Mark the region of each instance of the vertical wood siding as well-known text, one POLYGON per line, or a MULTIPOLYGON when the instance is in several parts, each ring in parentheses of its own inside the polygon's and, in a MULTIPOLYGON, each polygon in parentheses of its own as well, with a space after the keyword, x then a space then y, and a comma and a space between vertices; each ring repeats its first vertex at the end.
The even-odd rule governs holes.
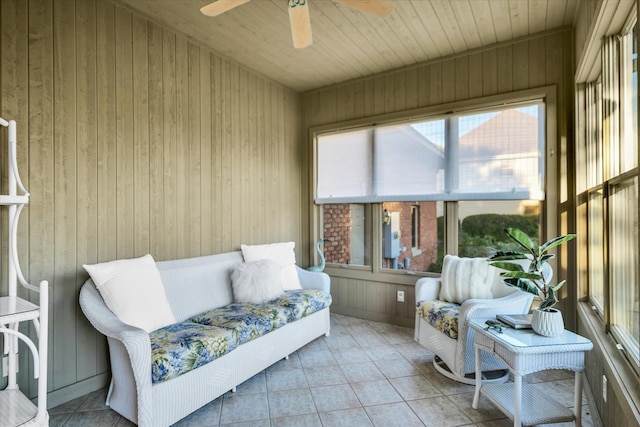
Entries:
MULTIPOLYGON (((555 156, 557 164, 553 164, 552 170, 566 170, 567 153, 573 150, 571 115, 573 99, 573 61, 572 31, 566 30, 532 37, 512 43, 502 43, 496 46, 372 77, 311 91, 303 95, 303 122, 305 127, 346 121, 469 99, 555 84, 557 90, 557 137, 562 156, 555 156)), ((414 324, 413 295, 406 295, 406 303, 395 303, 396 290, 407 290, 406 283, 378 283, 332 276, 333 310, 344 314, 353 313, 372 319, 390 321, 409 326, 414 324)), ((575 325, 574 290, 562 301, 567 326, 575 325)), ((309 141, 303 149, 312 169, 312 145, 309 141)), ((567 188, 561 188, 562 196, 566 201, 567 188)), ((311 205, 312 191, 307 202, 311 205)), ((311 174, 306 174, 307 180, 311 179, 311 174)), ((309 188, 311 180, 304 184, 309 188)))
MULTIPOLYGON (((78 291, 87 277, 81 265, 151 253, 158 260, 204 255, 239 249, 240 243, 262 243, 290 240, 301 242, 302 191, 299 140, 299 95, 236 65, 189 41, 186 37, 167 30, 111 2, 103 0, 2 0, 0 16, 0 116, 18 121, 18 160, 22 178, 31 194, 31 202, 22 215, 18 243, 22 266, 31 280, 48 279, 51 287, 49 389, 55 392, 51 403, 88 391, 84 385, 109 370, 105 339, 94 331, 78 307, 78 291)), ((24 351, 20 361, 21 385, 31 397, 36 395, 35 382, 28 380, 30 361, 24 351)), ((6 210, 1 213, 2 271, 6 271, 6 210)), ((2 147, 0 171, 6 176, 6 156, 2 147)), ((3 274, 0 292, 7 293, 6 278, 3 274)))

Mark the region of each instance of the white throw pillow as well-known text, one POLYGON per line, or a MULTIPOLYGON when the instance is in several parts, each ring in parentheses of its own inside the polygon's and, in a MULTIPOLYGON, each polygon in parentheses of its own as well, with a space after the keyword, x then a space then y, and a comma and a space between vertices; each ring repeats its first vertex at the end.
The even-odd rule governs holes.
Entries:
POLYGON ((265 259, 276 261, 282 266, 282 285, 284 290, 293 290, 302 288, 298 276, 295 265, 296 263, 294 250, 295 246, 295 242, 287 242, 283 243, 279 243, 259 245, 241 245, 242 254, 245 262, 255 261, 265 259))
POLYGON ((283 293, 282 279, 282 267, 278 262, 267 259, 252 261, 238 264, 232 271, 231 278, 233 293, 235 302, 245 302, 257 304, 263 304, 279 296, 283 293))
POLYGON ((122 322, 141 328, 149 332, 176 322, 168 302, 158 269, 151 254, 138 258, 117 260, 93 265, 82 265, 91 277, 107 306, 122 322))
POLYGON ((439 299, 445 301, 460 304, 469 299, 493 299, 492 288, 497 274, 499 274, 496 268, 490 265, 489 261, 485 258, 462 258, 452 255, 446 255, 443 261, 439 299))

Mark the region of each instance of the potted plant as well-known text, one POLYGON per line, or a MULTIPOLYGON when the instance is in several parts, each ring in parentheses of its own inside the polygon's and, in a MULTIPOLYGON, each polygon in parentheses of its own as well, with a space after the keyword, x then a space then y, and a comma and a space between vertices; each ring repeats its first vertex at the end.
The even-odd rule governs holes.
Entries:
POLYGON ((498 252, 489 258, 491 265, 504 270, 501 274, 504 279, 505 284, 518 288, 522 291, 531 293, 541 299, 540 305, 534 310, 532 320, 532 327, 538 334, 546 336, 557 336, 564 330, 564 325, 561 312, 553 307, 558 301, 557 292, 565 283, 565 279, 553 286, 551 283, 553 271, 548 261, 555 257, 548 251, 575 238, 577 234, 569 234, 554 238, 541 245, 537 244, 525 233, 518 229, 512 228, 506 228, 506 233, 525 250, 521 252, 512 251, 506 252, 498 252), (522 264, 522 260, 531 261, 526 272, 522 264))

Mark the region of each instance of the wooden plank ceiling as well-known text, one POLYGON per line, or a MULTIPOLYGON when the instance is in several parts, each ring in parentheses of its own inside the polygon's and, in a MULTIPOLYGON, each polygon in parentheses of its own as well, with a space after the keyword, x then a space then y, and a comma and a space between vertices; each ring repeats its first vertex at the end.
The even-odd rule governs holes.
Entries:
POLYGON ((154 21, 184 34, 215 52, 290 88, 300 92, 447 56, 457 53, 572 24, 577 6, 578 0, 394 0, 394 11, 384 18, 349 8, 332 0, 308 0, 313 34, 313 45, 300 51, 292 46, 286 0, 253 0, 217 17, 207 17, 198 12, 201 6, 208 4, 212 0, 118 0, 121 4, 141 13, 154 21))

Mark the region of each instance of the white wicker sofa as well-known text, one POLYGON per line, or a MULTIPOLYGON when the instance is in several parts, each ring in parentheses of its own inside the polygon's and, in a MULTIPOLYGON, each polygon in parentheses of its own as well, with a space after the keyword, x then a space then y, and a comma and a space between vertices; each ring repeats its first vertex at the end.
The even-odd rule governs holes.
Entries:
MULTIPOLYGON (((296 312, 296 317, 258 337, 250 337, 225 354, 170 379, 157 381, 152 373, 152 367, 156 362, 152 360, 152 341, 157 331, 151 332, 123 323, 108 307, 91 279, 83 285, 80 294, 80 306, 93 326, 108 338, 112 378, 106 402, 112 409, 141 426, 159 427, 172 424, 250 378, 323 334, 328 336, 330 331, 329 307, 330 301, 330 280, 325 273, 308 272, 295 266, 303 291, 317 295, 324 294, 326 306, 310 314, 296 312)), ((209 311, 208 317, 214 316, 211 310, 234 306, 230 271, 243 261, 242 253, 239 251, 187 259, 156 262, 169 304, 177 325, 209 311)), ((201 322, 197 327, 202 328, 208 322, 201 322)), ((279 309, 282 314, 286 301, 279 309)))

